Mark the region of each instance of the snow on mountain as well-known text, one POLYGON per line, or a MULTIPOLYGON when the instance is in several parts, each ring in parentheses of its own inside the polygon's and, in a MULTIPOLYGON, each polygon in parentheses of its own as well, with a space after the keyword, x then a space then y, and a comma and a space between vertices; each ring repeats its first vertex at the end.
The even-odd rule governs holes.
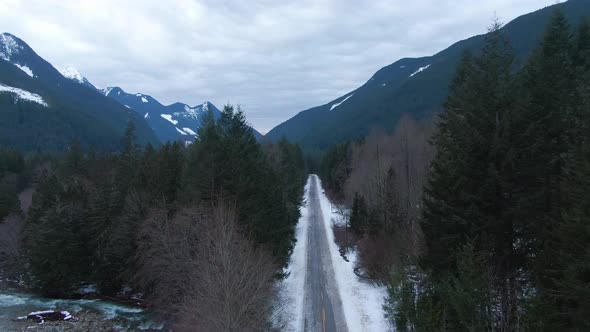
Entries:
POLYGON ((113 87, 107 87, 105 88, 100 90, 100 92, 102 92, 105 96, 109 96, 110 92, 115 88, 113 87))
POLYGON ((11 34, 6 33, 2 33, 0 36, 0 58, 10 62, 12 57, 18 54, 23 48, 11 34))
POLYGON ((55 68, 66 78, 76 81, 80 83, 83 83, 85 78, 82 75, 78 70, 70 66, 64 68, 58 67, 55 68))
POLYGON ((174 125, 178 124, 178 121, 172 119, 172 115, 168 114, 160 114, 160 116, 170 122, 174 125))
POLYGON ((178 132, 179 133, 182 135, 188 135, 187 133, 176 127, 175 128, 178 132))
POLYGON ((37 103, 43 106, 48 107, 48 105, 43 99, 40 95, 24 90, 18 88, 12 87, 2 84, 0 84, 0 93, 4 92, 11 93, 15 95, 17 100, 23 100, 37 103))
POLYGON ((24 72, 31 77, 34 77, 34 75, 32 71, 28 66, 17 64, 15 63, 14 65, 16 66, 24 72))
POLYGON ((198 134, 195 132, 190 128, 186 127, 181 129, 183 130, 183 131, 191 135, 195 136, 198 134))
POLYGON ((423 67, 418 68, 415 72, 410 75, 409 77, 412 77, 421 72, 429 68, 430 66, 430 64, 427 65, 423 67))
POLYGON ((23 46, 11 35, 7 33, 2 33, 0 36, 0 59, 10 62, 31 77, 35 77, 32 71, 29 67, 18 62, 13 59, 18 54, 23 50, 23 46))
POLYGON ((352 94, 350 95, 345 98, 340 102, 336 103, 331 106, 330 111, 331 111, 337 107, 339 106, 346 101, 355 94, 352 94))

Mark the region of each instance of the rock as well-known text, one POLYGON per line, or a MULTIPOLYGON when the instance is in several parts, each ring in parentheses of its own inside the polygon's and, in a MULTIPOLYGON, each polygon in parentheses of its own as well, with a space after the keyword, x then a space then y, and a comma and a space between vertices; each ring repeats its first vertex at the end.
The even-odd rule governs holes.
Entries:
POLYGON ((67 311, 60 311, 48 310, 46 311, 42 311, 32 312, 27 315, 28 316, 18 317, 17 320, 26 320, 24 319, 35 320, 41 324, 47 321, 67 321, 73 318, 71 314, 67 311))

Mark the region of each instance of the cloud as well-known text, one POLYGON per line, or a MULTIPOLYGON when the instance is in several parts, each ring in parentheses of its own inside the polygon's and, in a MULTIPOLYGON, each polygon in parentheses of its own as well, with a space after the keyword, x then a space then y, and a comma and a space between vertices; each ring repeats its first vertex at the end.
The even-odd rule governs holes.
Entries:
POLYGON ((154 1, 0 0, 0 20, 3 30, 21 37, 43 57, 57 66, 74 66, 98 87, 117 85, 128 91, 149 94, 164 103, 183 102, 195 105, 208 100, 219 106, 227 103, 240 104, 255 127, 265 132, 302 110, 329 102, 363 84, 378 69, 401 58, 430 55, 445 48, 454 42, 485 31, 495 13, 506 22, 522 14, 553 4, 555 0, 449 0, 445 1, 425 0, 376 0, 364 2, 348 0, 301 0, 297 1, 251 0, 221 1, 210 0, 196 1, 184 0, 154 1))

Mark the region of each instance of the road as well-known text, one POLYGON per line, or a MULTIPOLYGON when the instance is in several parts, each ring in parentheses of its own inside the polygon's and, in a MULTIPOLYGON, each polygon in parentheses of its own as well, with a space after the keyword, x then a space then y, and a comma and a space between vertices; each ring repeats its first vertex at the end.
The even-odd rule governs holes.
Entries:
POLYGON ((328 243, 318 192, 320 190, 317 177, 311 174, 311 181, 307 198, 309 211, 307 257, 307 267, 305 283, 305 290, 304 319, 305 331, 321 331, 326 332, 347 331, 346 324, 342 308, 342 303, 337 288, 331 256, 329 252, 328 243))

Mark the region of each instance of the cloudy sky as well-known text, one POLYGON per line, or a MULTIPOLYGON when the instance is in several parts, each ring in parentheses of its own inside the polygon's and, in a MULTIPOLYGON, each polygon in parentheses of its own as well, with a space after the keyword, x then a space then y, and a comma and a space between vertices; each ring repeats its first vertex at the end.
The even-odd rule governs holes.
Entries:
POLYGON ((195 0, 138 1, 112 0, 0 0, 0 32, 10 32, 23 39, 44 58, 56 66, 74 66, 97 87, 118 86, 129 92, 140 92, 151 95, 165 104, 179 101, 193 105, 209 100, 219 107, 227 103, 240 104, 255 128, 265 132, 302 110, 329 102, 363 84, 378 69, 401 58, 430 55, 447 47, 456 41, 485 31, 495 13, 505 23, 520 15, 554 4, 556 0, 310 0, 241 0, 237 1, 195 0))

